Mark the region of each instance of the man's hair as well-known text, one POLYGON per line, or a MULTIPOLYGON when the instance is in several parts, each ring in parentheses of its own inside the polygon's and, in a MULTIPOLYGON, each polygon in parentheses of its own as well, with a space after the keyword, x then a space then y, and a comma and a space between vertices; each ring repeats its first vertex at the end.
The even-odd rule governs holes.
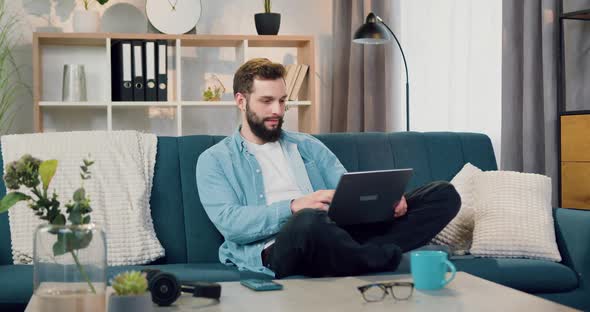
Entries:
POLYGON ((282 78, 284 79, 285 73, 285 69, 283 65, 279 63, 274 63, 268 59, 264 58, 254 58, 243 64, 236 72, 234 76, 233 84, 234 96, 238 93, 247 94, 251 93, 254 79, 272 80, 282 78))

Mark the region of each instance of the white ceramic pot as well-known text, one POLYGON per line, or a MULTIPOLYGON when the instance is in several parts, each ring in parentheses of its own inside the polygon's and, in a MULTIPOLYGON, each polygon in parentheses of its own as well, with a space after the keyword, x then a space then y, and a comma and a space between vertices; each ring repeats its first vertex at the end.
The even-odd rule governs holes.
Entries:
POLYGON ((82 32, 91 33, 99 31, 100 27, 99 15, 97 11, 87 10, 75 10, 73 17, 73 32, 82 32))

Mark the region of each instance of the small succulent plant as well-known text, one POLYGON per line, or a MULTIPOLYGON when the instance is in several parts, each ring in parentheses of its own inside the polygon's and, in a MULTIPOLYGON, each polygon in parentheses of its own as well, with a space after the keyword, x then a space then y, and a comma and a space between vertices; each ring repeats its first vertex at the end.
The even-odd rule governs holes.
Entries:
POLYGON ((117 295, 121 296, 138 295, 142 295, 147 291, 148 285, 146 274, 138 271, 129 271, 118 274, 112 281, 112 286, 115 291, 117 295))

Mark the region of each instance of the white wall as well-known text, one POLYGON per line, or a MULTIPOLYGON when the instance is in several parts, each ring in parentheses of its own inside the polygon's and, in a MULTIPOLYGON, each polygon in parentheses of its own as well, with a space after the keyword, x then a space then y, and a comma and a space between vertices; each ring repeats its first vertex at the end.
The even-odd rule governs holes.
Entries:
MULTIPOLYGON (((273 0, 271 11, 281 13, 281 26, 279 34, 312 35, 316 37, 316 95, 320 103, 327 103, 331 102, 332 60, 332 0, 315 1, 311 0, 290 1, 286 0, 273 0)), ((17 59, 27 84, 32 87, 32 51, 31 46, 32 32, 49 25, 60 28, 66 32, 72 32, 72 9, 83 7, 80 0, 12 0, 7 2, 10 10, 21 16, 20 30, 22 35, 18 46, 15 50, 17 59)), ((197 32, 201 34, 256 34, 253 14, 263 11, 263 1, 225 0, 221 1, 209 0, 202 0, 202 15, 197 26, 197 32)), ((19 133, 31 132, 33 130, 32 95, 28 93, 21 96, 17 103, 19 109, 12 132, 19 133)), ((94 2, 92 9, 102 13, 107 9, 119 3, 127 3, 136 7, 141 13, 145 15, 145 0, 111 0, 103 7, 94 2)), ((269 55, 278 61, 288 59, 287 51, 269 55)), ((231 93, 231 74, 222 73, 224 83, 231 93)), ((49 122, 65 119, 63 114, 53 113, 53 117, 49 122)), ((218 117, 220 123, 235 122, 224 117, 218 117)), ((320 114, 330 113, 325 110, 326 106, 320 106, 320 114)), ((320 131, 325 132, 327 125, 321 125, 320 131)), ((81 116, 82 112, 78 112, 72 116, 81 116)), ((287 124, 293 116, 287 116, 287 124)), ((211 116, 215 117, 215 112, 210 112, 211 116)), ((291 115, 296 115, 295 109, 291 115)))
MULTIPOLYGON (((440 0, 401 0, 401 43, 405 51, 409 69, 411 128, 416 131, 461 131, 486 133, 491 138, 498 164, 500 163, 501 111, 501 61, 502 1, 440 0)), ((404 94, 400 94, 401 103, 405 103, 404 94)), ((400 83, 405 83, 405 76, 400 78, 400 83)))

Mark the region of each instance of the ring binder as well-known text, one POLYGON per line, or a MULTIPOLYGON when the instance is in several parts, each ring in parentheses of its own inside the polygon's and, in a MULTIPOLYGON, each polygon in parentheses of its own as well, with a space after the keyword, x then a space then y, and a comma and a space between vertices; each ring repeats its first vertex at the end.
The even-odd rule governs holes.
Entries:
POLYGON ((144 91, 145 78, 143 62, 143 48, 142 41, 132 41, 133 51, 133 101, 145 101, 145 89, 144 91))
POLYGON ((158 101, 167 101, 168 97, 168 93, 167 91, 168 87, 167 66, 167 42, 164 40, 157 40, 157 68, 158 66, 157 75, 157 86, 158 84, 157 93, 157 97, 158 101))
POLYGON ((131 42, 122 40, 113 40, 111 47, 111 93, 112 101, 133 101, 132 67, 132 53, 131 42))

